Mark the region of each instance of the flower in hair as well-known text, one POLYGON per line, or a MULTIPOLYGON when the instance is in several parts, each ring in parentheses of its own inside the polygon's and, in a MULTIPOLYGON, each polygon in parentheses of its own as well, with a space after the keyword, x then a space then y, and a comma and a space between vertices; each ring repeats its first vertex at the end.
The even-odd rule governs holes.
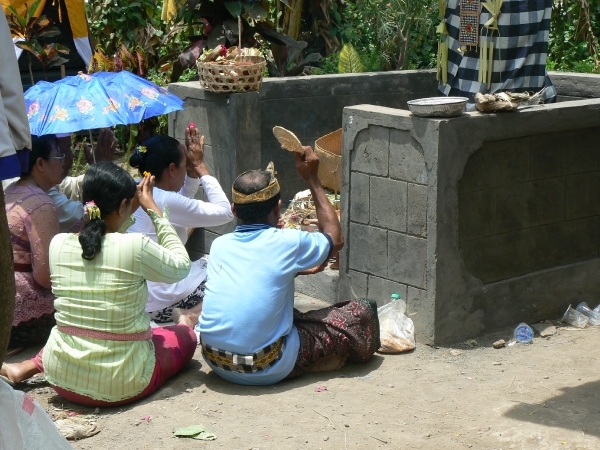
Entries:
POLYGON ((88 216, 89 220, 100 219, 101 215, 100 210, 93 200, 85 203, 84 208, 84 209, 88 216))
POLYGON ((147 151, 147 147, 145 146, 138 146, 137 149, 138 152, 141 153, 146 153, 147 151))

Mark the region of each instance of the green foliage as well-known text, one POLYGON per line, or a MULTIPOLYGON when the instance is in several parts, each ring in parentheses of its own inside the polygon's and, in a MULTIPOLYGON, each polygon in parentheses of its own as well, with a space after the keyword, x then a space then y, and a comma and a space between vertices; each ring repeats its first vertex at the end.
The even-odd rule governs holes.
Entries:
POLYGON ((346 44, 342 49, 339 55, 338 72, 341 73, 357 73, 364 72, 365 67, 361 61, 360 55, 354 48, 351 44, 346 44))
POLYGON ((165 44, 165 36, 168 31, 168 25, 161 21, 162 3, 151 0, 119 1, 90 0, 86 2, 86 12, 90 26, 91 35, 104 54, 112 56, 124 46, 132 52, 137 51, 146 57, 152 59, 151 63, 155 64, 161 50, 166 51, 165 44))
MULTIPOLYGON (((340 21, 335 23, 337 34, 342 42, 351 43, 360 55, 366 71, 372 71, 401 69, 419 69, 435 67, 437 47, 434 25, 437 20, 437 6, 432 6, 432 2, 421 0, 357 0, 353 2, 347 2, 341 12, 340 21)), ((325 73, 331 73, 327 58, 318 66, 325 73)))
POLYGON ((51 67, 60 65, 69 61, 61 56, 61 54, 68 54, 70 50, 66 47, 56 43, 47 43, 41 44, 38 39, 53 37, 60 34, 59 29, 53 25, 53 21, 42 15, 36 18, 34 15, 40 4, 41 0, 37 0, 29 7, 25 4, 26 10, 24 16, 20 16, 17 10, 11 5, 7 6, 11 14, 7 17, 11 33, 24 39, 24 40, 15 44, 20 48, 26 51, 29 59, 29 68, 32 85, 35 83, 32 67, 32 56, 39 60, 42 66, 44 72, 51 67))
POLYGON ((27 40, 27 41, 16 42, 16 46, 28 51, 39 60, 44 71, 51 67, 58 66, 69 61, 60 55, 62 54, 69 54, 70 50, 66 47, 57 43, 46 44, 42 45, 36 40, 27 40))
POLYGON ((76 134, 73 133, 71 136, 71 150, 74 156, 74 161, 73 165, 71 169, 71 176, 78 176, 85 173, 88 167, 89 167, 84 157, 84 151, 83 149, 88 139, 84 137, 81 143, 77 146, 76 134))
POLYGON ((570 0, 554 3, 552 12, 547 67, 550 70, 568 71, 594 73, 599 73, 597 52, 598 44, 596 36, 600 33, 600 0, 590 0, 589 2, 581 0, 570 0), (585 19, 589 16, 589 24, 585 19), (586 6, 588 10, 586 15, 586 6))

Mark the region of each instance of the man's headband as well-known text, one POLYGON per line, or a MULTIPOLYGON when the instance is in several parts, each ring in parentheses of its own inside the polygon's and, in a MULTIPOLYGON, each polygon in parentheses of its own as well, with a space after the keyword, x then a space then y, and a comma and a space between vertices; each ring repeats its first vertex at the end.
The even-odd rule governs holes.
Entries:
MULTIPOLYGON (((237 191, 232 186, 232 198, 234 204, 244 204, 264 202, 276 196, 280 191, 280 187, 275 175, 275 171, 273 162, 270 162, 265 171, 269 173, 271 177, 271 179, 268 186, 263 189, 251 194, 243 194, 237 191)), ((238 176, 236 180, 248 173, 253 171, 247 171, 238 176)))

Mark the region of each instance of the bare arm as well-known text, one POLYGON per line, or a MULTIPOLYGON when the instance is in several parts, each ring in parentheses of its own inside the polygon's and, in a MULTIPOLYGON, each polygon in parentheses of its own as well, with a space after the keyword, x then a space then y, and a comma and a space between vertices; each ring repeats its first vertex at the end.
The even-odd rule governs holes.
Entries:
POLYGON ((333 244, 332 254, 338 251, 344 246, 344 241, 339 220, 335 211, 328 199, 317 175, 319 162, 318 158, 311 146, 303 146, 304 154, 301 155, 296 152, 296 167, 299 174, 307 184, 311 192, 315 205, 319 231, 327 234, 331 237, 333 244))
MULTIPOLYGON (((163 216, 162 212, 155 202, 153 196, 153 190, 155 182, 155 175, 146 175, 136 187, 136 199, 134 199, 134 206, 139 207, 140 205, 147 214, 149 209, 153 210, 158 216, 162 218, 163 216)), ((132 212, 134 211, 132 207, 132 212)))

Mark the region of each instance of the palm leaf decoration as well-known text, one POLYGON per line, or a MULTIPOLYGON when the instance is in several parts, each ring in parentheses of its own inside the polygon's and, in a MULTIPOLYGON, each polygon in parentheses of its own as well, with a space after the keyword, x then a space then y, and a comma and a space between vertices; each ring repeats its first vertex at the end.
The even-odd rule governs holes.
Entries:
POLYGON ((351 44, 345 44, 341 51, 339 56, 338 71, 340 73, 355 73, 364 72, 364 66, 361 61, 359 53, 355 49, 351 44))

